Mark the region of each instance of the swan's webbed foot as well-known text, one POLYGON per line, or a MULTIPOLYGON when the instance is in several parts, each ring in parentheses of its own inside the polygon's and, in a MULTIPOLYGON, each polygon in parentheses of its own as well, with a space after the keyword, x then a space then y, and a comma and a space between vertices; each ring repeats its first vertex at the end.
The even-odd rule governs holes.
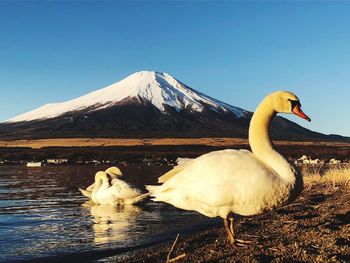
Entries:
POLYGON ((224 218, 224 223, 225 229, 227 233, 228 240, 230 244, 233 248, 237 249, 251 245, 256 244, 256 241, 250 241, 246 240, 236 239, 234 235, 234 220, 233 216, 229 215, 225 220, 224 218))
POLYGON ((239 247, 244 247, 256 244, 256 242, 255 241, 245 240, 239 239, 235 239, 235 245, 239 247))

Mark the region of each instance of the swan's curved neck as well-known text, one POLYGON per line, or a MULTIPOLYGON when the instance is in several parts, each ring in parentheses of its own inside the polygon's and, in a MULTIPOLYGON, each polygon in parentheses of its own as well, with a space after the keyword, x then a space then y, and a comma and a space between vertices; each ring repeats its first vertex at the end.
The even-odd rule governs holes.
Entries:
POLYGON ((249 132, 249 143, 253 153, 257 158, 268 166, 276 172, 285 183, 289 183, 293 184, 295 180, 295 175, 289 164, 282 155, 281 155, 274 149, 273 145, 270 140, 269 135, 269 130, 270 124, 273 119, 277 114, 272 105, 272 100, 267 96, 260 104, 257 108, 253 115, 250 123, 249 132))
POLYGON ((98 174, 95 179, 95 186, 93 190, 93 192, 96 192, 102 187, 100 186, 104 186, 109 183, 108 182, 107 178, 104 178, 106 177, 100 174, 98 174), (107 179, 107 184, 106 182, 107 179))
POLYGON ((97 193, 100 188, 102 184, 102 179, 98 177, 99 178, 95 178, 95 185, 92 192, 93 194, 97 193))

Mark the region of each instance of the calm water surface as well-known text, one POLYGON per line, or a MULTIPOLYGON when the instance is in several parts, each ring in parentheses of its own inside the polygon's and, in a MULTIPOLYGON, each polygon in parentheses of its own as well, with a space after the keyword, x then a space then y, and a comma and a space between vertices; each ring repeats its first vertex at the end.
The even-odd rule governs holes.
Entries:
MULTIPOLYGON (((166 237, 173 236, 178 232, 188 231, 197 227, 213 224, 213 220, 208 219, 196 213, 177 209, 165 204, 148 201, 138 206, 126 206, 122 208, 92 204, 78 191, 78 187, 85 187, 92 183, 95 173, 100 170, 104 170, 108 167, 100 166, 50 166, 34 168, 15 166, 0 166, 0 261, 5 262, 27 260, 36 260, 43 257, 51 256, 82 255, 87 251, 95 251, 97 254, 106 250, 132 247, 142 244, 146 244, 166 237)), ((170 167, 137 167, 127 166, 121 168, 125 175, 125 180, 142 187, 146 184, 154 184, 157 177, 170 169, 170 167)), ((88 259, 82 257, 83 262, 88 259)))

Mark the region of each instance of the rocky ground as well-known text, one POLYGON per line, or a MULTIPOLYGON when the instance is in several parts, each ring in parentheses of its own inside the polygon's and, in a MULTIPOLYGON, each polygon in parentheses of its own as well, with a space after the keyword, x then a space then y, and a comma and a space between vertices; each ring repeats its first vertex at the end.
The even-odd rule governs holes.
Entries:
MULTIPOLYGON (((350 186, 341 185, 335 186, 328 183, 313 183, 306 186, 300 197, 293 203, 263 215, 247 218, 241 218, 235 226, 237 238, 248 240, 256 240, 257 244, 235 250, 231 248, 226 239, 226 234, 222 226, 218 226, 193 234, 180 236, 169 258, 186 255, 175 262, 350 262, 350 186)), ((123 259, 114 257, 105 260, 109 262, 166 262, 168 254, 174 241, 170 241, 165 243, 154 246, 126 255, 123 259)))

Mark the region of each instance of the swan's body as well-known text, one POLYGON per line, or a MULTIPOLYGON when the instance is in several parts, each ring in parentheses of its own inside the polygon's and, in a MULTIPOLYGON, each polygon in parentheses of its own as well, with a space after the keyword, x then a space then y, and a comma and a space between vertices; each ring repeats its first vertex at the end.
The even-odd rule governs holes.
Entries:
POLYGON ((309 118, 301 111, 299 100, 294 94, 287 92, 275 92, 266 97, 258 107, 252 118, 249 130, 249 142, 253 152, 242 150, 227 150, 211 152, 192 160, 188 160, 159 178, 160 186, 151 186, 147 187, 154 201, 162 201, 183 209, 196 211, 208 217, 215 217, 219 216, 225 219, 225 225, 231 244, 234 245, 233 226, 228 227, 227 220, 233 213, 246 216, 258 214, 293 200, 302 190, 302 178, 277 151, 275 151, 268 135, 269 124, 277 112, 294 113, 304 118, 309 118))
MULTIPOLYGON (((105 173, 106 173, 110 176, 111 180, 111 184, 113 184, 114 180, 117 179, 118 176, 122 176, 122 173, 118 167, 111 167, 107 169, 106 169, 105 173)), ((79 188, 79 189, 84 196, 88 198, 91 198, 92 192, 95 186, 95 182, 89 186, 85 189, 83 189, 79 188)))
POLYGON ((146 198, 150 194, 144 194, 138 189, 134 187, 130 184, 124 181, 117 178, 113 179, 112 185, 110 182, 106 172, 98 172, 95 176, 95 185, 91 195, 91 200, 96 204, 120 205, 124 205, 135 204, 141 201, 146 198))
POLYGON ((282 203, 287 198, 292 184, 285 184, 273 170, 266 166, 260 161, 250 152, 246 150, 223 150, 208 153, 193 160, 191 164, 186 167, 164 183, 162 186, 148 187, 155 201, 161 201, 169 203, 179 208, 197 211, 206 216, 226 218, 230 212, 241 215, 254 215, 262 212, 282 203))

